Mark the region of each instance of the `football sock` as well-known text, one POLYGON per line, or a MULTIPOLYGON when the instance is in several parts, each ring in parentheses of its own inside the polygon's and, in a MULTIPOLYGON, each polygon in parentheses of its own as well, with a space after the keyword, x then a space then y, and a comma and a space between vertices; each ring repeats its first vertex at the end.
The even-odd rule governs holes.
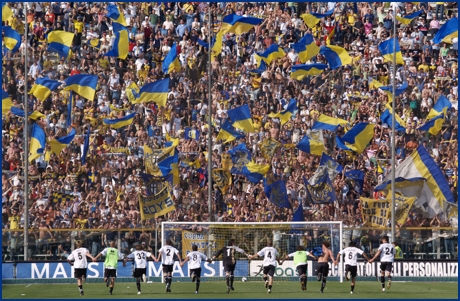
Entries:
POLYGON ((267 287, 271 290, 272 289, 272 285, 270 285, 267 287))
POLYGON ((380 277, 382 288, 386 287, 385 286, 385 277, 383 276, 380 277))
POLYGON ((230 286, 230 276, 226 276, 226 282, 227 286, 230 286))
POLYGON ((113 287, 110 287, 110 293, 114 292, 113 291, 113 287))
POLYGON ((263 279, 265 281, 269 280, 268 279, 268 277, 264 276, 263 279))
POLYGON ((83 291, 82 286, 83 285, 79 285, 78 287, 80 292, 82 292, 83 291))
POLYGON ((196 291, 200 290, 199 289, 200 283, 200 277, 197 277, 196 282, 196 291))
POLYGON ((230 278, 230 286, 233 287, 234 277, 234 275, 231 275, 230 278))
POLYGON ((300 278, 300 282, 304 284, 305 285, 306 285, 307 279, 307 277, 305 276, 301 276, 300 278))
POLYGON ((172 276, 167 276, 167 282, 171 287, 172 280, 172 276))
POLYGON ((351 291, 354 291, 354 285, 351 285, 351 291))
POLYGON ((141 285, 140 282, 140 278, 136 278, 136 285, 139 292, 140 290, 141 285))
POLYGON ((323 277, 322 282, 321 291, 323 291, 326 285, 326 277, 323 277))

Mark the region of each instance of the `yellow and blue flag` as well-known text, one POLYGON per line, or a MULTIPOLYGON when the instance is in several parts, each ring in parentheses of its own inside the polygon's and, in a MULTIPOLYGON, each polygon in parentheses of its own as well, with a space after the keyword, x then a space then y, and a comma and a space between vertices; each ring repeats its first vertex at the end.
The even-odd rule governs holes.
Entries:
POLYGON ((52 80, 47 77, 43 77, 45 78, 37 78, 34 85, 31 88, 28 94, 33 94, 38 100, 43 101, 47 99, 51 93, 51 92, 56 90, 61 84, 60 82, 52 80))
POLYGON ((200 135, 200 131, 196 129, 193 129, 189 127, 186 127, 184 133, 186 139, 193 139, 199 141, 200 135))
POLYGON ((304 77, 309 75, 309 76, 321 74, 327 67, 327 65, 326 64, 318 63, 312 63, 314 64, 294 65, 292 66, 290 75, 291 79, 295 79, 300 81, 304 79, 304 77))
POLYGON ((252 118, 249 107, 246 103, 245 105, 237 107, 238 108, 232 109, 227 111, 227 114, 231 121, 232 126, 245 132, 254 132, 254 128, 252 118))
POLYGON ((131 124, 132 123, 134 118, 137 113, 135 112, 132 113, 121 118, 115 119, 103 119, 103 123, 106 125, 110 126, 115 129, 118 129, 131 124))
POLYGON ((175 154, 168 157, 161 161, 157 164, 162 176, 167 176, 171 174, 173 175, 173 185, 175 185, 179 184, 179 173, 178 164, 179 160, 178 155, 176 152, 175 154))
POLYGON ((197 43, 201 46, 207 49, 209 49, 209 43, 206 42, 198 38, 197 39, 197 43))
POLYGON ((222 124, 219 132, 216 138, 216 140, 224 140, 223 144, 224 143, 227 143, 237 139, 244 138, 245 136, 244 134, 237 131, 233 127, 228 120, 225 120, 222 124))
POLYGON ((323 14, 315 13, 309 13, 301 15, 301 17, 309 28, 313 28, 322 18, 327 17, 332 15, 334 11, 334 9, 332 9, 323 14))
POLYGON ((246 165, 252 160, 251 155, 251 154, 244 143, 242 143, 229 150, 228 153, 231 157, 231 158, 233 165, 231 169, 231 173, 234 174, 243 174, 243 170, 246 165))
POLYGON ((316 172, 317 177, 314 184, 310 184, 305 177, 302 177, 304 181, 304 184, 306 188, 307 198, 314 204, 325 204, 334 202, 337 198, 335 192, 335 190, 329 177, 328 171, 324 168, 320 169, 320 173, 316 172))
POLYGON ((345 134, 342 138, 336 137, 336 142, 339 141, 343 143, 337 143, 337 147, 341 148, 345 150, 351 150, 357 153, 362 153, 374 136, 374 129, 375 125, 369 123, 361 122, 356 125, 351 129, 347 132, 345 134))
POLYGON ((326 60, 331 68, 332 69, 336 69, 342 66, 344 66, 352 63, 352 59, 349 55, 347 50, 341 47, 332 45, 328 45, 330 46, 321 46, 320 49, 319 53, 325 56, 326 60))
POLYGON ((303 38, 299 40, 299 42, 291 45, 291 49, 292 47, 298 54, 299 60, 303 63, 307 62, 309 60, 315 56, 319 53, 319 48, 316 43, 314 38, 313 35, 308 33, 303 38))
POLYGON ((396 131, 405 131, 406 124, 405 123, 397 114, 393 114, 393 111, 391 106, 387 103, 385 106, 385 110, 380 117, 381 121, 386 124, 391 128, 392 124, 393 116, 395 116, 395 127, 396 131))
POLYGON ((345 177, 348 178, 352 185, 354 189, 358 194, 362 194, 364 185, 364 179, 365 175, 363 171, 359 170, 351 170, 344 173, 345 177))
POLYGON ((29 162, 31 162, 36 159, 43 155, 46 142, 46 136, 44 131, 40 126, 35 123, 34 122, 32 129, 30 140, 30 151, 29 162))
POLYGON ((299 141, 299 143, 295 147, 302 151, 309 154, 321 156, 324 151, 325 153, 325 147, 323 142, 312 139, 306 135, 299 141))
MULTIPOLYGON (((395 192, 403 195, 407 197, 419 196, 426 181, 426 179, 422 177, 407 178, 401 177, 397 177, 395 180, 395 192)), ((384 182, 375 187, 373 191, 382 191, 388 194, 391 189, 391 179, 384 182)))
POLYGON ((232 183, 232 177, 230 171, 226 169, 222 168, 218 169, 213 169, 212 172, 212 179, 218 188, 221 190, 222 194, 225 194, 232 183))
POLYGON ((178 56, 177 50, 176 43, 174 43, 165 58, 162 64, 162 69, 163 73, 168 74, 173 71, 178 72, 180 72, 181 68, 181 65, 178 56))
POLYGON ((455 17, 447 21, 438 31, 432 40, 434 44, 440 44, 441 42, 452 43, 452 39, 456 37, 458 37, 458 19, 459 18, 455 17))
POLYGON ((266 194, 268 199, 276 206, 280 208, 292 208, 292 207, 288 199, 286 185, 284 181, 280 180, 275 182, 270 185, 265 185, 264 190, 265 194, 266 194))
POLYGON ((146 192, 147 196, 153 196, 159 193, 156 188, 159 187, 154 183, 163 183, 168 182, 172 187, 173 183, 173 176, 170 174, 166 176, 156 176, 144 173, 141 173, 140 175, 143 181, 146 188, 146 192))
POLYGON ((284 111, 276 113, 271 113, 270 112, 269 117, 274 118, 279 118, 281 123, 281 125, 283 125, 288 122, 291 117, 296 114, 297 108, 297 102, 295 99, 291 99, 287 107, 284 111))
MULTIPOLYGON (((29 118, 33 120, 37 120, 41 118, 45 118, 46 116, 42 113, 38 111, 32 111, 34 112, 29 112, 28 117, 29 118)), ((25 117, 25 113, 24 110, 18 108, 13 106, 13 107, 10 108, 11 113, 16 116, 24 118, 25 117)))
POLYGON ((112 5, 112 4, 107 6, 107 14, 106 16, 113 20, 115 22, 127 27, 128 25, 126 22, 123 14, 119 9, 117 5, 112 5))
POLYGON ((68 77, 65 81, 66 87, 63 89, 66 91, 68 90, 73 91, 88 100, 93 100, 95 95, 98 77, 96 75, 82 74, 78 74, 68 77))
POLYGON ((139 88, 135 82, 133 82, 126 88, 125 92, 128 99, 132 104, 136 103, 138 98, 139 98, 139 93, 140 89, 139 88))
POLYGON ((54 139, 48 142, 51 148, 51 151, 57 155, 61 154, 62 149, 69 145, 73 140, 76 134, 76 132, 74 128, 73 127, 71 131, 68 135, 55 139, 54 139))
POLYGON ((427 117, 425 118, 430 119, 431 119, 443 113, 446 114, 448 110, 450 110, 452 108, 452 104, 445 96, 441 95, 430 111, 427 117))
POLYGON ((249 182, 254 183, 258 183, 263 180, 263 179, 265 175, 269 170, 270 169, 270 165, 269 164, 265 164, 263 165, 257 164, 252 161, 248 163, 247 163, 245 167, 243 169, 243 175, 247 178, 249 182))
POLYGON ((58 53, 61 57, 68 58, 71 48, 75 34, 68 32, 60 30, 53 30, 47 34, 46 38, 48 46, 47 50, 50 52, 54 52, 58 53))
MULTIPOLYGON (((393 96, 393 86, 391 85, 387 85, 389 86, 383 86, 377 87, 381 90, 388 96, 388 103, 392 103, 394 97, 393 96)), ((398 96, 402 94, 408 87, 408 83, 407 82, 403 82, 401 85, 396 87, 395 92, 396 96, 398 96)))
POLYGON ((322 153, 320 161, 320 166, 326 166, 328 170, 330 177, 332 180, 336 177, 335 176, 343 171, 343 167, 331 157, 325 153, 322 153))
POLYGON ((396 46, 396 63, 398 64, 405 65, 398 41, 393 38, 381 42, 378 46, 379 50, 383 56, 385 62, 393 62, 394 55, 395 51, 394 47, 396 46))
POLYGON ((167 102, 169 90, 170 77, 160 80, 144 85, 139 91, 139 97, 136 101, 136 103, 142 103, 153 102, 157 103, 161 107, 165 107, 167 102))
POLYGON ((4 2, 2 4, 2 22, 4 22, 11 18, 13 16, 13 12, 9 6, 4 2))
POLYGON ((239 16, 235 14, 231 14, 225 16, 222 21, 222 25, 220 30, 224 33, 234 33, 240 35, 248 32, 255 26, 260 24, 265 20, 259 18, 239 16))
POLYGON ((113 27, 113 31, 115 34, 115 40, 114 40, 112 45, 112 49, 108 51, 108 52, 104 55, 110 57, 115 57, 120 59, 125 60, 128 55, 129 51, 129 36, 127 28, 117 23, 114 22, 112 23, 113 27))
POLYGON ((2 115, 7 115, 10 111, 10 110, 13 105, 13 104, 9 95, 6 91, 2 90, 2 115))
POLYGON ((423 10, 419 10, 421 11, 418 11, 408 15, 400 17, 401 16, 396 16, 396 19, 401 23, 407 25, 411 23, 413 19, 414 19, 419 16, 419 15, 423 13, 423 10))
POLYGON ((264 60, 267 64, 270 64, 274 59, 281 58, 285 56, 285 53, 282 47, 280 47, 276 44, 272 44, 271 46, 266 49, 263 53, 257 53, 256 58, 258 65, 257 63, 258 67, 260 64, 260 60, 264 60))
POLYGON ((249 73, 251 73, 253 75, 258 74, 262 74, 265 70, 266 72, 267 67, 265 61, 261 60, 259 65, 256 69, 250 70, 249 69, 249 73))
POLYGON ((221 53, 222 49, 224 34, 222 30, 218 30, 220 31, 216 34, 214 42, 211 47, 212 55, 214 57, 218 56, 221 53))
POLYGON ((7 49, 8 49, 14 53, 18 50, 21 44, 21 35, 16 31, 9 26, 2 26, 4 46, 5 45, 7 49))
POLYGON ((335 118, 327 116, 328 115, 321 114, 318 118, 314 123, 312 129, 313 130, 317 130, 322 129, 332 131, 336 131, 339 125, 343 125, 348 123, 348 121, 339 118, 335 118))
POLYGON ((442 128, 442 127, 444 120, 444 113, 441 113, 441 114, 437 116, 426 122, 425 123, 425 124, 418 128, 416 129, 422 131, 426 131, 433 135, 437 135, 442 128))
POLYGON ((94 48, 99 50, 101 46, 101 42, 100 39, 96 38, 90 40, 89 41, 88 39, 87 44, 90 46, 94 48))
POLYGON ((86 164, 86 159, 89 149, 90 137, 91 133, 90 126, 88 126, 88 128, 87 133, 86 133, 84 142, 83 151, 81 157, 81 164, 84 165, 86 164))

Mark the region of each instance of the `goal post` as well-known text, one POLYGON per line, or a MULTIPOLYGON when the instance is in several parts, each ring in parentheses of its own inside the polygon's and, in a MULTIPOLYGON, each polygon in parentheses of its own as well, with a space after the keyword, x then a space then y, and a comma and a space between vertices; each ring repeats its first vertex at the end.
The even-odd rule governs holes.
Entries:
MULTIPOLYGON (((162 222, 161 231, 161 241, 163 246, 168 238, 179 251, 183 260, 192 249, 192 245, 197 245, 199 251, 210 257, 226 245, 230 239, 234 239, 235 245, 250 254, 255 254, 267 245, 267 241, 271 240, 282 257, 295 251, 300 244, 305 250, 317 254, 321 251, 322 241, 329 241, 331 250, 335 259, 342 246, 342 221, 332 221, 330 222, 296 222, 248 223, 189 222, 162 222)), ((262 280, 262 258, 255 260, 249 260, 243 254, 237 253, 236 257, 237 261, 235 272, 235 280, 245 277, 249 280, 262 280)), ((225 277, 221 258, 218 258, 215 262, 203 264, 202 279, 205 281, 220 280, 225 277)), ((298 277, 291 257, 276 268, 275 281, 298 281, 298 277)), ((329 260, 330 270, 328 280, 343 282, 343 273, 329 260)), ((309 258, 307 271, 308 277, 316 277, 315 269, 317 262, 309 258)), ((184 278, 188 278, 188 270, 184 264, 183 274, 184 278)), ((339 267, 343 266, 341 258, 339 267)))

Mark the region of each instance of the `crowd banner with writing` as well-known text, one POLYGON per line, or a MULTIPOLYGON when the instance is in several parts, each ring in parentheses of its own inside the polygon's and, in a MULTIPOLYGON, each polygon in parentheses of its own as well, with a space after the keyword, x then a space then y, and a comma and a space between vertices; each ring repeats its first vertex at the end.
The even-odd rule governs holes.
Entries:
POLYGON ((363 222, 363 226, 379 228, 383 228, 389 226, 391 211, 391 200, 385 199, 370 199, 361 197, 362 210, 363 222))
POLYGON ((169 187, 165 186, 158 194, 151 196, 140 196, 139 199, 141 219, 144 220, 151 218, 155 218, 163 215, 171 211, 175 210, 174 203, 170 196, 169 187))
MULTIPOLYGON (((417 197, 405 197, 399 194, 395 194, 395 222, 401 226, 403 226, 405 223, 407 219, 409 212, 417 197)), ((391 194, 391 190, 389 194, 390 196, 391 194)))
POLYGON ((207 255, 210 247, 213 255, 219 249, 223 247, 224 243, 224 239, 219 239, 216 235, 205 233, 198 232, 203 230, 198 225, 194 232, 190 231, 182 230, 182 258, 184 258, 188 253, 192 251, 192 246, 197 245, 199 251, 207 255))

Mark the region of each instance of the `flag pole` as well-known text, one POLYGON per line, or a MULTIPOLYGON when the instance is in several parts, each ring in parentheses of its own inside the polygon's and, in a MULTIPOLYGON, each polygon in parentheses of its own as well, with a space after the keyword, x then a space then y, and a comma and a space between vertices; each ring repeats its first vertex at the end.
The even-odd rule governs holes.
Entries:
POLYGON ((28 101, 27 97, 28 85, 28 68, 27 64, 29 60, 28 55, 28 41, 27 34, 28 36, 27 15, 26 5, 24 2, 24 16, 26 17, 25 24, 25 61, 24 70, 25 74, 24 89, 24 150, 24 168, 23 172, 24 176, 24 230, 24 261, 28 261, 28 240, 29 218, 28 213, 29 209, 28 205, 29 199, 29 194, 28 175, 29 163, 28 159, 29 151, 29 139, 28 126, 29 128, 28 117, 29 114, 28 109, 28 101))
POLYGON ((208 159, 208 173, 207 171, 208 179, 208 206, 209 222, 213 222, 212 203, 212 114, 212 99, 211 90, 212 86, 211 73, 212 69, 211 62, 212 57, 211 56, 211 43, 212 27, 211 25, 212 21, 211 6, 211 2, 209 2, 208 12, 209 16, 208 20, 209 24, 208 45, 208 155, 207 153, 208 159))
POLYGON ((396 32, 396 4, 394 4, 393 9, 394 9, 393 30, 393 36, 394 40, 393 49, 393 85, 392 89, 393 97, 392 106, 393 114, 391 128, 392 126, 392 135, 391 156, 392 160, 391 171, 391 192, 392 190, 391 199, 392 203, 391 210, 391 242, 395 242, 395 170, 396 166, 395 159, 395 144, 396 140, 395 127, 395 118, 396 114, 395 110, 396 104, 395 106, 396 98, 396 70, 397 66, 396 61, 396 45, 397 41, 396 32))

